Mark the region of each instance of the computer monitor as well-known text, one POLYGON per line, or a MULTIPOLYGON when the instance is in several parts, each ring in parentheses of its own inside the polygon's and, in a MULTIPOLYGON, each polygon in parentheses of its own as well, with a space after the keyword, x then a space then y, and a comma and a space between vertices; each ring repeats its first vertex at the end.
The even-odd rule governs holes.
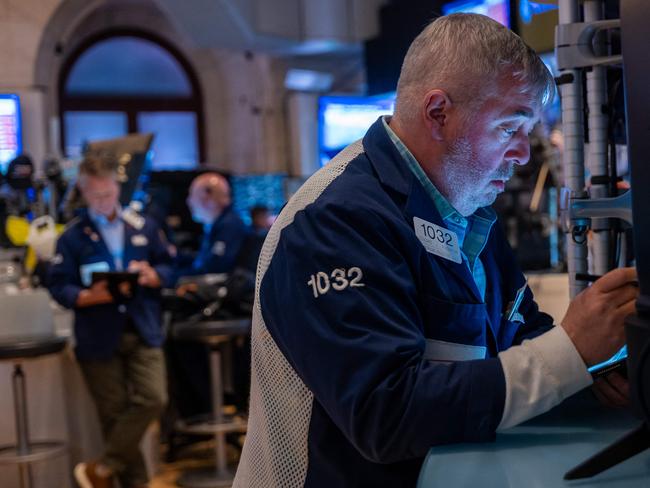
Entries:
POLYGON ((442 10, 445 15, 459 12, 483 14, 493 19, 507 27, 510 27, 510 0, 457 0, 443 5, 442 10))
POLYGON ((363 137, 370 126, 382 115, 389 115, 393 113, 395 100, 395 93, 380 95, 371 97, 365 96, 324 96, 319 99, 319 156, 321 165, 325 164, 344 148, 351 143, 363 137))
POLYGON ((246 175, 230 176, 230 182, 234 209, 237 211, 242 219, 247 225, 251 225, 251 217, 250 212, 253 207, 260 206, 266 207, 272 215, 277 215, 286 202, 285 193, 285 182, 287 175, 280 173, 274 174, 246 175))
POLYGON ((0 94, 0 170, 2 174, 6 174, 8 163, 22 152, 22 131, 20 107, 19 97, 14 94, 0 94))

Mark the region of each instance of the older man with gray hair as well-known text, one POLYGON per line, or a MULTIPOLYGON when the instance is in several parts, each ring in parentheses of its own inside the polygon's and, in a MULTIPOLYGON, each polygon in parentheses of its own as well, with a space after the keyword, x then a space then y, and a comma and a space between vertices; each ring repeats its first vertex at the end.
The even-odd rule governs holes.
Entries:
POLYGON ((226 178, 216 172, 208 172, 197 176, 191 183, 187 203, 194 220, 203 225, 204 230, 201 245, 197 255, 188 274, 226 273, 232 270, 240 250, 249 231, 232 206, 232 202, 230 186, 226 178))
MULTIPOLYGON (((586 368, 611 356, 624 342, 623 318, 634 310, 634 269, 620 269, 607 274, 575 299, 557 327, 550 316, 540 312, 489 205, 502 192, 515 167, 529 161, 529 134, 554 91, 553 78, 535 53, 514 33, 486 16, 457 14, 436 19, 414 40, 406 56, 399 81, 394 116, 378 118, 362 139, 347 147, 297 192, 273 225, 260 256, 252 334, 252 379, 248 432, 234 487, 415 486, 424 455, 433 444, 493 441, 497 429, 506 429, 545 411, 593 382, 586 368)), ((602 388, 604 395, 623 402, 627 385, 619 376, 602 388)))

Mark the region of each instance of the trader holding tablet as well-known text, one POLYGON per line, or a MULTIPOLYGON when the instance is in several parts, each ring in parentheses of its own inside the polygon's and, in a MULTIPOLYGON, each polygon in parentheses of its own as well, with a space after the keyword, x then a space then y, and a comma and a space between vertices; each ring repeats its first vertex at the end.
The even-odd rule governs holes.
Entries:
POLYGON ((112 486, 114 476, 118 478, 124 488, 146 486, 147 476, 139 445, 140 440, 150 422, 158 416, 166 402, 165 371, 161 347, 163 340, 160 316, 160 287, 172 285, 171 259, 161 233, 153 222, 129 209, 122 209, 118 203, 119 191, 115 160, 88 157, 80 164, 78 185, 88 207, 87 212, 71 223, 59 239, 52 267, 50 293, 60 304, 75 311, 76 355, 98 410, 105 440, 105 450, 101 458, 93 462, 81 463, 75 468, 75 477, 82 488, 112 486), (137 282, 130 273, 137 273, 137 282))

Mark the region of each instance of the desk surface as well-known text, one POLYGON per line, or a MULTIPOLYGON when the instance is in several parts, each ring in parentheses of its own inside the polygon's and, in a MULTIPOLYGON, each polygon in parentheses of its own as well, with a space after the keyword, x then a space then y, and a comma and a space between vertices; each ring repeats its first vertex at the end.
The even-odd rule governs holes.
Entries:
POLYGON ((557 487, 637 488, 650 486, 650 449, 590 479, 563 481, 565 473, 639 425, 640 421, 623 411, 602 409, 587 392, 571 399, 545 415, 497 435, 496 443, 451 445, 432 448, 426 458, 421 471, 417 488, 454 487, 552 488, 557 487))

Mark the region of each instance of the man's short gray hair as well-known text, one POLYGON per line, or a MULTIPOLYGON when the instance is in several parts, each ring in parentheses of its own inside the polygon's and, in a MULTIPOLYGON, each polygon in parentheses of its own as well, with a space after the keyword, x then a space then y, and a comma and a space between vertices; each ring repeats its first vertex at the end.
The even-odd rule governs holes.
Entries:
POLYGON ((104 178, 117 177, 118 167, 119 165, 114 157, 103 157, 91 155, 87 155, 78 166, 78 176, 77 181, 80 186, 85 186, 86 178, 89 177, 104 178))
POLYGON ((483 99, 494 94, 494 85, 500 76, 507 74, 522 82, 526 92, 546 106, 556 93, 554 79, 542 61, 522 39, 509 29, 488 17, 478 14, 460 13, 440 17, 429 24, 413 41, 404 59, 398 84, 395 116, 403 120, 415 117, 420 108, 421 98, 428 90, 436 88, 446 91, 453 101, 479 102, 483 99))

